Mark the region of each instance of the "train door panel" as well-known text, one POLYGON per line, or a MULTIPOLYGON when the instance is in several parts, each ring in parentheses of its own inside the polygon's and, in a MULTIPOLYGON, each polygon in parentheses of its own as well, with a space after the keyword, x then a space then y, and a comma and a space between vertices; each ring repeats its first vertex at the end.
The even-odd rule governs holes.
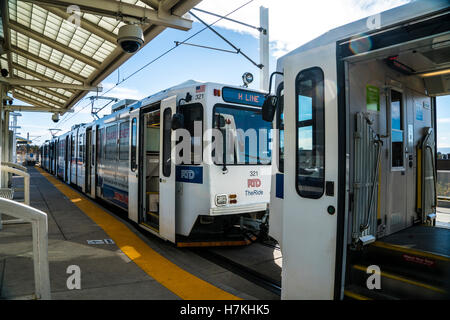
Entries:
POLYGON ((388 234, 402 229, 406 226, 407 208, 407 173, 408 169, 406 164, 409 151, 405 140, 407 123, 407 118, 406 114, 408 110, 405 104, 404 92, 397 88, 390 88, 388 96, 388 100, 390 124, 390 149, 389 156, 390 164, 389 195, 390 211, 387 218, 388 234))
POLYGON ((64 179, 65 182, 68 182, 69 178, 70 159, 70 151, 69 153, 70 147, 70 139, 69 141, 70 135, 67 135, 65 139, 65 155, 64 160, 65 164, 64 179))
POLYGON ((78 150, 77 165, 78 169, 77 174, 77 185, 83 192, 87 191, 85 189, 85 164, 86 142, 86 138, 85 129, 79 129, 78 142, 78 150))
POLYGON ((138 121, 140 113, 140 109, 135 109, 130 114, 130 132, 129 139, 130 151, 129 159, 130 159, 128 171, 128 189, 129 193, 128 202, 128 214, 130 219, 136 222, 139 222, 139 205, 138 207, 139 197, 137 196, 139 193, 139 166, 138 162, 139 156, 139 152, 138 148, 139 144, 139 133, 138 121))
POLYGON ((160 235, 164 238, 175 243, 175 156, 175 131, 172 131, 171 127, 172 115, 176 113, 176 96, 173 96, 166 99, 161 102, 160 122, 160 148, 159 169, 160 181, 159 185, 160 221, 160 235))
POLYGON ((92 175, 91 168, 92 170, 91 163, 91 156, 93 147, 92 138, 92 128, 88 128, 86 129, 85 148, 85 154, 84 158, 85 158, 84 164, 85 168, 85 179, 84 183, 85 187, 85 190, 84 190, 86 194, 90 195, 91 191, 91 173, 92 175))
POLYGON ((98 126, 93 126, 92 128, 90 140, 91 141, 90 146, 91 144, 90 153, 90 178, 89 176, 90 181, 89 184, 91 197, 94 198, 96 197, 96 190, 97 162, 97 132, 98 126))
POLYGON ((342 295, 341 287, 335 288, 336 257, 337 245, 337 209, 338 149, 338 124, 336 78, 336 49, 333 44, 310 51, 297 53, 286 58, 284 62, 284 104, 290 108, 284 108, 285 130, 284 151, 286 155, 284 162, 285 173, 284 178, 283 226, 282 247, 284 257, 282 275, 282 298, 297 299, 334 299, 336 289, 342 295))

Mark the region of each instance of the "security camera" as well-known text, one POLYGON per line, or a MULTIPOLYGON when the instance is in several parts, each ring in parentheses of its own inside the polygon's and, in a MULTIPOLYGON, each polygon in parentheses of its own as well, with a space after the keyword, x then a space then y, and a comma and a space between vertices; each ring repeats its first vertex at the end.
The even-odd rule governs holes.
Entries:
POLYGON ((56 123, 59 121, 59 115, 58 113, 54 113, 52 116, 52 121, 56 123))
POLYGON ((248 72, 247 72, 243 74, 242 79, 244 83, 244 87, 248 87, 249 84, 252 83, 254 78, 252 73, 248 72))
POLYGON ((133 24, 127 24, 121 27, 120 27, 117 38, 117 42, 126 53, 134 53, 142 47, 144 43, 144 38, 142 29, 139 25, 133 24))

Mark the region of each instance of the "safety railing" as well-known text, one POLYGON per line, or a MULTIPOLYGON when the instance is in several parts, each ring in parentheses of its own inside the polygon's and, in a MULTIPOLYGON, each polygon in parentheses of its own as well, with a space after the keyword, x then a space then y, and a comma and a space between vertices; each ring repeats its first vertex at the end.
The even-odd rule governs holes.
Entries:
POLYGON ((21 170, 27 172, 27 168, 26 167, 19 164, 10 162, 6 162, 2 161, 1 164, 3 166, 7 166, 21 170))
MULTIPOLYGON (((24 178, 24 203, 28 205, 30 204, 30 176, 28 173, 21 169, 15 168, 11 166, 7 165, 3 165, 3 162, 0 168, 1 171, 4 172, 15 174, 24 178)), ((10 197, 6 197, 4 198, 8 198, 10 197)))
POLYGON ((378 196, 377 192, 378 188, 378 180, 382 148, 382 142, 372 127, 372 121, 365 113, 357 113, 356 117, 354 137, 354 152, 355 156, 354 160, 353 183, 354 199, 352 219, 352 234, 353 248, 359 248, 376 240, 376 225, 377 204, 378 196))
POLYGON ((15 217, 32 224, 33 250, 34 275, 35 281, 35 295, 36 299, 49 300, 51 299, 50 279, 49 273, 48 252, 48 222, 46 213, 21 203, 7 199, 0 198, 0 213, 6 214, 9 216, 15 217))

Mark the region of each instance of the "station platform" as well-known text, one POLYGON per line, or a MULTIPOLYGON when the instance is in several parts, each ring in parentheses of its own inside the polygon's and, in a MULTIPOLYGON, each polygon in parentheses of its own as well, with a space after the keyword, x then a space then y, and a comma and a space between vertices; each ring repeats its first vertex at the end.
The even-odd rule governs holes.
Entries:
MULTIPOLYGON (((278 295, 200 256, 189 249, 179 248, 156 237, 136 229, 136 227, 42 170, 37 168, 27 167, 31 177, 30 188, 31 206, 48 213, 49 262, 52 299, 70 300, 75 299, 89 300, 128 299, 134 300, 153 299, 223 300, 242 299, 280 299, 278 295), (81 273, 81 289, 69 289, 72 272, 67 273, 70 266, 79 266, 81 273)), ((0 233, 0 299, 33 299, 34 285, 31 224, 4 225, 0 233)), ((13 185, 19 187, 23 180, 13 177, 13 185)), ((2 220, 11 219, 7 215, 3 214, 2 220)), ((20 198, 20 194, 16 192, 15 197, 20 198)))

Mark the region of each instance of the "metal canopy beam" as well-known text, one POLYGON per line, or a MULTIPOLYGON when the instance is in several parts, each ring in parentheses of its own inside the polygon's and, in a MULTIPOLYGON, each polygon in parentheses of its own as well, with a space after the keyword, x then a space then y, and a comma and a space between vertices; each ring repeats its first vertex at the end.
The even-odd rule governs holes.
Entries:
POLYGON ((66 8, 71 5, 76 5, 80 7, 81 11, 103 16, 107 16, 115 18, 121 17, 127 17, 137 19, 143 22, 182 30, 186 31, 192 28, 192 21, 173 15, 161 17, 159 16, 157 11, 140 6, 138 6, 123 2, 106 0, 73 0, 69 1, 65 0, 23 0, 23 1, 35 3, 39 5, 44 3, 52 6, 56 6, 66 8))
MULTIPOLYGON (((44 75, 38 73, 32 70, 20 65, 13 63, 12 65, 15 70, 20 71, 34 77, 35 78, 46 81, 53 82, 54 80, 44 75)), ((65 90, 71 92, 72 94, 76 91, 75 90, 69 89, 65 89, 65 90)))
MULTIPOLYGON (((19 87, 15 88, 15 92, 17 92, 17 91, 25 93, 29 95, 45 101, 45 102, 50 103, 58 107, 63 108, 63 105, 57 101, 56 101, 52 99, 30 90, 22 87, 19 87)), ((52 107, 51 105, 50 107, 52 107)))
POLYGON ((19 92, 15 91, 13 94, 13 97, 22 101, 26 103, 37 106, 42 108, 49 109, 56 109, 60 111, 65 111, 64 109, 56 108, 51 106, 47 106, 46 104, 42 102, 36 101, 24 95, 19 92))
POLYGON ((178 2, 178 0, 161 0, 159 3, 159 10, 168 11, 170 11, 178 2))
POLYGON ((155 10, 158 10, 159 6, 159 0, 141 0, 141 1, 155 10))
MULTIPOLYGON (((27 112, 44 112, 42 111, 49 112, 61 112, 61 109, 49 107, 44 107, 35 105, 35 106, 15 105, 7 105, 9 106, 5 106, 2 108, 6 111, 17 111, 22 112, 20 111, 27 112)), ((23 100, 22 98, 18 98, 18 99, 23 100)))
MULTIPOLYGON (((114 44, 117 42, 117 38, 115 34, 89 21, 80 17, 80 27, 87 31, 92 33, 114 44)), ((65 11, 58 8, 46 5, 39 5, 44 9, 48 11, 65 20, 66 20, 72 15, 65 11)))
POLYGON ((31 80, 25 79, 13 79, 2 77, 0 77, 0 81, 7 84, 11 86, 23 86, 40 87, 70 89, 80 90, 87 91, 95 91, 102 92, 102 87, 90 86, 80 85, 64 83, 52 81, 31 80))
POLYGON ((83 77, 62 67, 47 60, 40 58, 40 57, 20 48, 13 46, 12 45, 11 50, 17 54, 25 58, 26 58, 53 70, 80 82, 83 83, 87 80, 83 77))
MULTIPOLYGON (((70 97, 66 96, 48 88, 54 88, 52 87, 48 87, 33 85, 35 87, 39 87, 39 91, 40 90, 56 97, 62 100, 66 101, 70 99, 70 97)), ((33 86, 30 84, 25 84, 29 81, 35 81, 37 80, 28 80, 20 77, 16 77, 12 80, 17 81, 21 80, 25 81, 24 84, 24 86, 33 86)), ((8 85, 14 89, 14 84, 13 86, 10 82, 8 85)), ((41 82, 42 81, 37 81, 39 82, 41 82)), ((0 81, 2 81, 1 78, 0 81)))
POLYGON ((100 68, 100 63, 90 57, 85 55, 58 42, 23 25, 14 21, 10 21, 10 28, 26 36, 35 40, 52 48, 70 56, 76 59, 97 69, 100 68))

